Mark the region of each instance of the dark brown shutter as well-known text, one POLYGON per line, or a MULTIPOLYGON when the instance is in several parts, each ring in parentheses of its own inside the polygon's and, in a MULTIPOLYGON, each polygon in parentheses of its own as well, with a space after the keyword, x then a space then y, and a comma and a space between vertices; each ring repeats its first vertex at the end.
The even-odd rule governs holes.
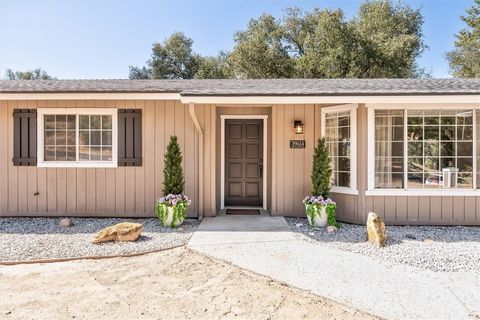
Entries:
POLYGON ((14 121, 13 148, 13 165, 18 166, 36 166, 37 162, 37 109, 14 109, 13 116, 14 121))
POLYGON ((142 166, 142 109, 118 109, 118 166, 142 166))

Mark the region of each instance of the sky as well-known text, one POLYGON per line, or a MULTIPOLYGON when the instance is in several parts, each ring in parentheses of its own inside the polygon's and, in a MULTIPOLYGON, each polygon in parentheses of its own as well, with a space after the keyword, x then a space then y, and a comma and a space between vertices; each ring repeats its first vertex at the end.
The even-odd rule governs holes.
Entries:
MULTIPOLYGON (((249 20, 267 12, 280 18, 286 8, 296 6, 306 10, 314 8, 341 8, 348 18, 355 16, 361 0, 299 0, 295 1, 281 0, 69 0, 0 0, 0 78, 4 76, 7 68, 23 71, 41 67, 51 75, 63 79, 99 79, 128 78, 128 65, 142 66, 150 58, 152 43, 161 42, 175 31, 181 31, 194 40, 194 50, 203 55, 215 55, 221 50, 231 50, 234 45, 233 36, 236 31, 245 29, 249 20)), ((423 28, 424 39, 428 47, 419 60, 419 65, 436 78, 450 77, 445 53, 453 49, 456 33, 465 26, 460 18, 475 0, 403 0, 413 8, 421 8, 425 21, 423 28)))

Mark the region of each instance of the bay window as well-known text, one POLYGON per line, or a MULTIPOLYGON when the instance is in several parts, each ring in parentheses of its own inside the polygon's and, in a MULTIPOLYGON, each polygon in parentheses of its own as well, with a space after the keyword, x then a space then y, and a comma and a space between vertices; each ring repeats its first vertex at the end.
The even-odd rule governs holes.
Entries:
POLYGON ((345 105, 347 106, 330 107, 322 108, 322 136, 325 137, 327 145, 332 162, 332 192, 339 192, 356 193, 356 158, 355 154, 356 146, 356 105, 345 105))
POLYGON ((370 122, 374 126, 369 132, 374 134, 372 146, 374 150, 374 162, 370 168, 374 170, 371 180, 370 188, 379 189, 428 190, 443 189, 470 189, 479 188, 480 180, 480 157, 478 153, 480 144, 479 110, 465 108, 453 109, 436 108, 414 109, 400 109, 375 109, 371 111, 370 122))
POLYGON ((49 167, 115 167, 117 163, 116 151, 117 121, 117 111, 114 109, 77 109, 49 108, 47 109, 38 109, 38 166, 49 167))

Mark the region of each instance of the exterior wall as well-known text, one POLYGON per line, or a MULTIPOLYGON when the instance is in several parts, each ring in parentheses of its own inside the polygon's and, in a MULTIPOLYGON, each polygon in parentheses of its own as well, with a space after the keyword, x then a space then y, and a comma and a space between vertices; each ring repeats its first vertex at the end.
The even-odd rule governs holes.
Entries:
POLYGON ((384 217, 387 224, 396 224, 400 225, 407 224, 422 224, 445 225, 480 225, 480 197, 472 196, 366 196, 366 212, 372 211, 384 217))
MULTIPOLYGON (((198 138, 188 111, 188 106, 182 104, 178 101, 156 101, 148 100, 128 101, 96 100, 74 101, 42 101, 0 101, 0 216, 59 216, 63 215, 82 216, 154 216, 154 200, 162 195, 163 169, 163 155, 171 134, 176 134, 183 152, 186 187, 186 193, 193 198, 193 204, 190 209, 189 216, 197 216, 198 208, 198 169, 198 138), (13 119, 12 114, 14 108, 46 108, 64 107, 71 108, 89 107, 139 108, 143 109, 143 167, 94 168, 43 168, 12 165, 13 140, 13 119), (39 192, 39 196, 34 196, 34 192, 39 192)), ((200 108, 200 120, 204 121, 205 112, 200 108)))
MULTIPOLYGON (((322 105, 314 104, 292 104, 288 105, 276 105, 272 106, 273 132, 272 151, 273 155, 272 174, 272 215, 305 216, 305 210, 302 202, 305 196, 311 193, 312 189, 310 175, 312 168, 312 159, 316 142, 321 136, 321 111, 322 105), (306 140, 305 149, 289 149, 289 140, 306 140), (295 134, 293 128, 294 120, 301 120, 304 124, 304 134, 295 134)), ((332 198, 338 202, 337 218, 342 221, 355 222, 362 221, 358 216, 358 197, 354 195, 332 193, 332 198)))
MULTIPOLYGON (((0 101, 0 216, 153 216, 154 201, 162 194, 163 168, 163 157, 170 135, 176 134, 183 152, 186 192, 193 200, 189 213, 189 217, 196 217, 199 211, 199 187, 199 138, 189 113, 189 107, 178 101, 164 100, 39 100, 35 101, 0 101), (93 168, 45 168, 12 166, 13 146, 13 108, 43 108, 47 107, 87 108, 106 107, 143 109, 143 167, 93 168), (39 196, 33 196, 38 190, 39 196)), ((267 198, 268 208, 272 215, 305 216, 302 200, 311 190, 310 175, 315 144, 321 133, 321 108, 328 105, 308 104, 229 106, 195 104, 195 112, 203 132, 203 207, 205 216, 215 216, 220 205, 220 114, 268 114, 268 141, 267 198), (306 139, 306 149, 289 149, 289 140, 306 139), (293 120, 302 120, 305 125, 305 131, 303 135, 293 133, 293 120)), ((480 196, 364 196, 367 189, 367 108, 360 103, 357 110, 357 183, 358 195, 332 193, 332 198, 338 203, 337 220, 354 223, 365 223, 368 212, 373 211, 384 217, 388 224, 453 224, 480 225, 480 196)))

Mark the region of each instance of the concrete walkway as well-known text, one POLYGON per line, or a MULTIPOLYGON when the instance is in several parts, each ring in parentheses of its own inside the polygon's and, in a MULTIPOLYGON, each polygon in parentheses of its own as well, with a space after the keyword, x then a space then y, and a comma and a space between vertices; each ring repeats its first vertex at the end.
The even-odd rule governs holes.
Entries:
POLYGON ((390 319, 474 319, 475 315, 480 316, 480 276, 473 273, 438 273, 410 266, 379 262, 362 255, 330 248, 309 240, 304 236, 292 233, 283 217, 257 216, 220 216, 213 218, 205 218, 188 244, 189 248, 299 288, 309 290, 319 295, 372 314, 390 319))

